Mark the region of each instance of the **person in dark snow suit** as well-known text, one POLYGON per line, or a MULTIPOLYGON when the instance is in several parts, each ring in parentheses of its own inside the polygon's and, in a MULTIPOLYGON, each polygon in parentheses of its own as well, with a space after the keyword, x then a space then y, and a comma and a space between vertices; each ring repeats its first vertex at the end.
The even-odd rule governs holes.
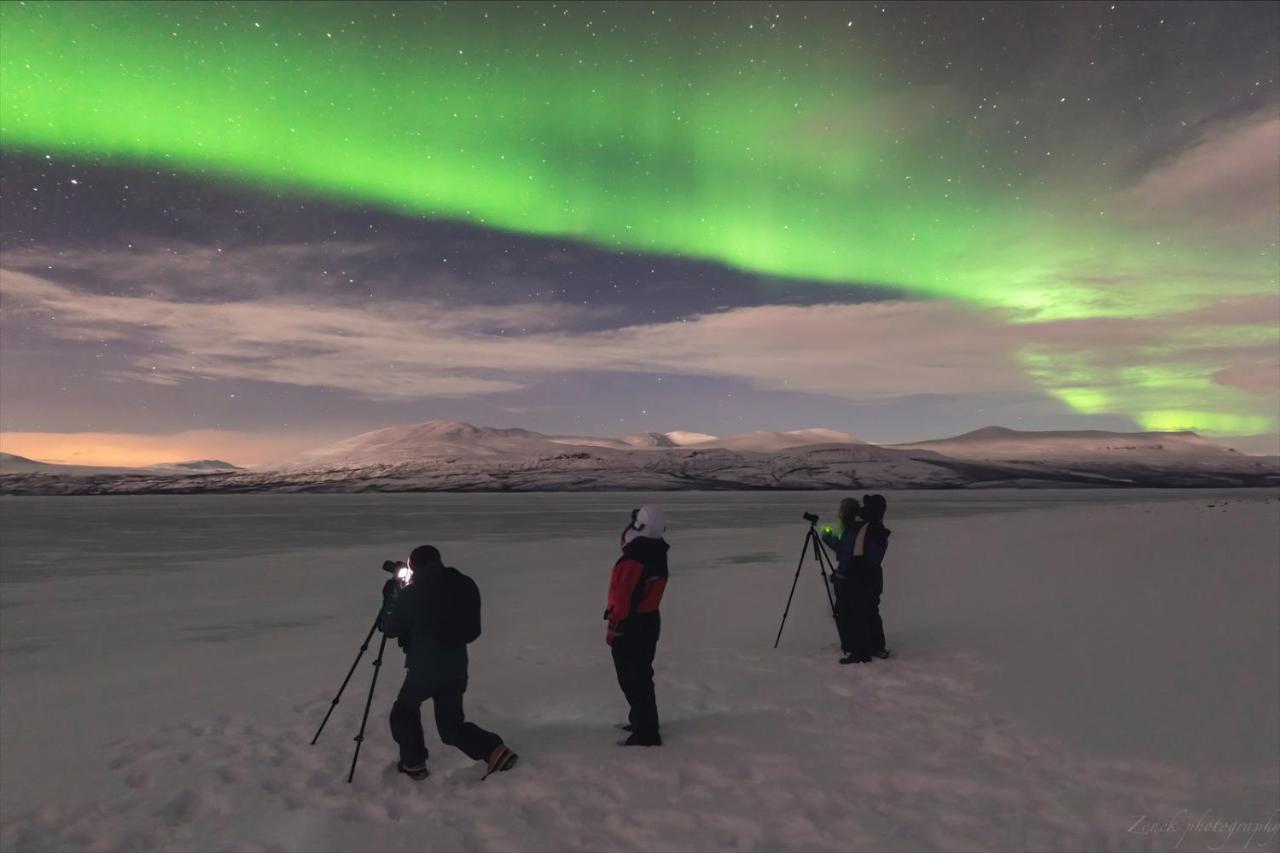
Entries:
POLYGON ((384 587, 384 606, 380 622, 383 631, 388 637, 397 638, 405 653, 406 676, 390 714, 392 736, 401 749, 398 770, 416 780, 427 778, 427 753, 419 708, 426 699, 433 699, 436 726, 442 742, 456 747, 474 760, 486 761, 489 772, 508 770, 516 763, 517 755, 505 746, 501 737, 465 720, 462 700, 468 683, 468 656, 465 644, 449 644, 438 639, 433 628, 433 598, 443 594, 445 568, 437 548, 423 545, 413 551, 407 564, 411 572, 407 585, 393 578, 384 587))
POLYGON ((865 612, 867 617, 865 643, 873 657, 888 658, 891 654, 887 647, 879 606, 883 591, 883 569, 882 562, 887 552, 890 531, 882 524, 887 508, 887 500, 881 495, 864 495, 860 515, 866 526, 867 532, 863 554, 857 556, 854 570, 865 573, 867 577, 865 612))
POLYGON ((853 498, 842 500, 839 513, 842 529, 838 536, 828 528, 823 529, 823 540, 837 552, 837 566, 832 579, 836 590, 837 624, 844 656, 839 660, 842 664, 870 662, 873 657, 887 658, 891 655, 886 648, 878 607, 883 588, 882 560, 887 551, 889 532, 882 522, 887 503, 882 495, 866 495, 861 505, 853 498))
POLYGON ((631 734, 619 745, 634 746, 659 746, 661 742, 652 667, 660 632, 659 606, 668 580, 667 544, 664 540, 665 518, 661 510, 654 506, 646 506, 632 512, 632 520, 622 535, 623 555, 616 561, 611 575, 605 618, 608 622, 606 642, 610 646, 619 685, 630 706, 628 730, 631 734))

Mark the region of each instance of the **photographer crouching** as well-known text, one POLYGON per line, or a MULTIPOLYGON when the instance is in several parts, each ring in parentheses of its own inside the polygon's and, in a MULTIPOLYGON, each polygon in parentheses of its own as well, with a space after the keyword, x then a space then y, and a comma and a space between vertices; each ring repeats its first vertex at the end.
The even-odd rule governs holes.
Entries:
POLYGON ((420 781, 429 775, 420 709, 423 702, 432 698, 437 729, 442 742, 456 747, 474 760, 487 762, 487 774, 512 769, 519 757, 504 744, 501 737, 465 720, 462 701, 468 682, 468 645, 480 634, 480 597, 475 582, 459 571, 443 565, 439 550, 426 544, 413 550, 407 563, 384 566, 396 574, 383 588, 384 603, 380 624, 386 636, 396 638, 406 653, 406 676, 390 714, 390 728, 401 754, 396 770, 420 781))

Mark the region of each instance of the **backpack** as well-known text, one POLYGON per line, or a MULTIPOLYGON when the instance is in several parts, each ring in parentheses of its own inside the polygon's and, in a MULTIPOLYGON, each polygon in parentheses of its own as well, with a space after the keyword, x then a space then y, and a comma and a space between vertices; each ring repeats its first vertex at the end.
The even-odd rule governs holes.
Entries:
POLYGON ((453 567, 444 567, 429 603, 431 632, 438 641, 445 645, 455 646, 468 644, 475 641, 481 634, 481 600, 477 584, 470 578, 453 567))

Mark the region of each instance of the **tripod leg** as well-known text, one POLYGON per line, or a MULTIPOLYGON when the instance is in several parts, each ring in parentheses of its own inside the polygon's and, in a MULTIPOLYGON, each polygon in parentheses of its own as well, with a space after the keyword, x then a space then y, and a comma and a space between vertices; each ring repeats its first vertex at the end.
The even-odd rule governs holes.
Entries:
MULTIPOLYGON (((835 601, 832 595, 832 583, 828 582, 827 570, 829 561, 833 563, 832 556, 819 548, 817 554, 824 587, 826 589, 832 615, 836 625, 837 632, 840 637, 841 647, 844 648, 844 640, 841 633, 840 622, 835 601)), ((831 573, 833 577, 835 569, 834 565, 830 565, 831 573)))
POLYGON ((311 742, 314 746, 340 699, 357 666, 359 661, 367 649, 372 637, 378 626, 381 613, 379 613, 379 618, 375 620, 366 637, 361 645, 358 653, 332 702, 330 707, 311 742))
POLYGON ((805 540, 797 567, 793 583, 782 618, 775 642, 775 649, 778 647, 785 622, 787 618, 803 563, 809 547, 809 536, 813 535, 811 529, 805 540))
POLYGON ((374 673, 372 678, 359 732, 354 739, 356 746, 348 778, 348 783, 352 782, 356 764, 363 740, 375 687, 382 662, 387 639, 384 633, 380 646, 377 658, 373 661, 374 673))

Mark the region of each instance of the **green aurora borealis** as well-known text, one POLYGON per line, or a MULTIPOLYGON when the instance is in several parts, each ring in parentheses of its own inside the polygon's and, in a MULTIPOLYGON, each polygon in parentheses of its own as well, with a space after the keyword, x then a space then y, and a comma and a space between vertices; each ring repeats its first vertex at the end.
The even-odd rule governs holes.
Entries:
MULTIPOLYGON (((1277 247, 1147 221, 1110 204, 1108 192, 1122 177, 1117 170, 1011 133, 1015 103, 988 110, 1010 119, 966 129, 937 90, 904 100, 902 87, 884 75, 873 42, 840 54, 802 49, 835 36, 803 30, 750 47, 648 22, 648 6, 564 7, 578 28, 499 26, 503 6, 381 5, 373 16, 326 4, 6 3, 0 4, 0 141, 6 150, 103 158, 536 235, 566 237, 623 250, 705 259, 777 277, 881 286, 910 296, 956 299, 1015 323, 1147 319, 1189 314, 1214 300, 1276 292, 1277 247)), ((1215 345, 1280 342, 1275 325, 1179 332, 1209 337, 1192 345, 1172 338, 1131 352, 1124 365, 1050 347, 1027 347, 1016 354, 1035 381, 1079 413, 1125 413, 1145 428, 1247 433, 1275 430, 1277 421, 1239 390, 1215 383, 1215 345)), ((733 25, 734 39, 755 38, 755 20, 763 31, 767 17, 746 15, 733 25)))

